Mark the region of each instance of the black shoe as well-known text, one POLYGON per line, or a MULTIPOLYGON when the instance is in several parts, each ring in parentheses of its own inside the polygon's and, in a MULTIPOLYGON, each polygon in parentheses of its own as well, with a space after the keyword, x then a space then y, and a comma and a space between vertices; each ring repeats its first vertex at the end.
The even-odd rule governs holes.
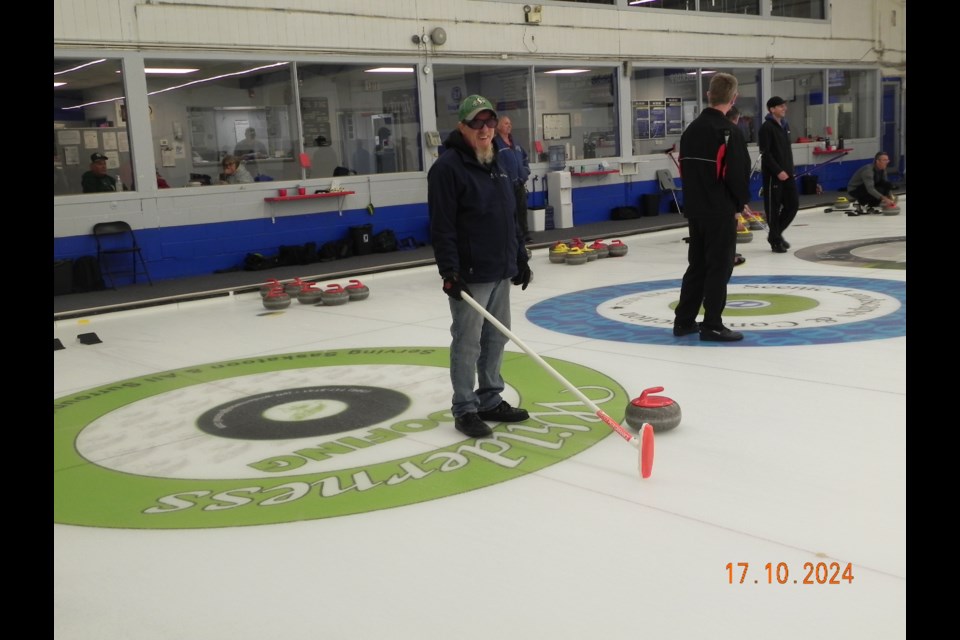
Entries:
POLYGON ((787 248, 782 244, 775 244, 771 245, 771 250, 775 253, 785 253, 787 252, 787 248))
POLYGON ((498 422, 520 422, 529 419, 529 414, 526 410, 519 408, 514 408, 505 401, 501 401, 501 403, 492 409, 484 411, 478 411, 477 414, 481 420, 486 420, 498 422))
POLYGON ((678 337, 682 337, 690 334, 697 333, 700 329, 699 323, 694 322, 689 324, 685 324, 675 323, 673 329, 674 336, 678 337))
POLYGON ((462 433, 470 437, 478 438, 492 435, 492 429, 475 413, 468 413, 455 418, 455 428, 462 433))
POLYGON ((734 267, 739 266, 746 262, 745 256, 744 258, 741 254, 737 253, 734 258, 734 262, 733 263, 734 267))
POLYGON ((730 342, 743 340, 743 334, 737 331, 731 330, 721 325, 719 328, 712 328, 701 325, 700 330, 700 341, 707 341, 730 342))
POLYGON ((781 238, 780 245, 785 249, 789 250, 791 246, 790 243, 785 240, 786 239, 781 238))

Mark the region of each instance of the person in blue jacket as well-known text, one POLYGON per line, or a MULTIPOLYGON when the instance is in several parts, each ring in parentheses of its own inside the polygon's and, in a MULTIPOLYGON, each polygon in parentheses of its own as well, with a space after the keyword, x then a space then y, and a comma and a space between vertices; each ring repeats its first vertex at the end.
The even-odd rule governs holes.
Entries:
POLYGON ((428 201, 431 241, 451 314, 450 376, 453 389, 452 408, 456 429, 468 436, 477 438, 492 435, 492 430, 486 422, 520 422, 529 419, 528 411, 510 405, 500 396, 505 387, 501 372, 506 337, 463 299, 461 294, 466 293, 506 327, 510 327, 510 284, 519 285, 525 290, 533 277, 516 220, 515 190, 510 178, 498 162, 494 144, 497 113, 490 101, 480 95, 470 95, 462 102, 458 111, 458 126, 444 141, 446 150, 428 171, 428 201))
POLYGON ((510 117, 501 115, 498 120, 497 130, 498 134, 494 141, 498 154, 498 162, 510 178, 513 183, 517 207, 517 219, 524 241, 530 241, 527 216, 527 199, 526 182, 530 174, 528 155, 519 143, 515 141, 512 135, 512 121, 510 117))

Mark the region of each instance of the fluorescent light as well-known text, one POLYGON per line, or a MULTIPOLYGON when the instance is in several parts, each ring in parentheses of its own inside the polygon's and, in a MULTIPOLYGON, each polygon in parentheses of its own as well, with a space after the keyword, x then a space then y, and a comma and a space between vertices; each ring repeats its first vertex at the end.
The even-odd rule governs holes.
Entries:
MULTIPOLYGON (((714 70, 706 70, 706 69, 701 71, 702 75, 706 75, 715 73, 718 71, 714 70)), ((692 72, 687 72, 686 75, 690 75, 693 76, 697 75, 698 71, 690 71, 692 72)))
POLYGON ((365 70, 364 72, 369 73, 413 73, 414 69, 411 67, 379 67, 365 70))
POLYGON ((100 63, 106 61, 106 59, 100 59, 81 64, 75 67, 57 72, 54 72, 54 76, 60 75, 81 69, 88 66, 100 63))
POLYGON ((186 74, 198 71, 196 68, 145 68, 144 71, 147 74, 186 74))
POLYGON ((627 4, 632 6, 644 4, 656 1, 654 0, 632 0, 627 4))
POLYGON ((63 86, 67 84, 66 82, 54 82, 54 88, 61 86, 63 86))
POLYGON ((589 72, 589 69, 557 69, 559 70, 546 71, 545 74, 577 74, 589 72))

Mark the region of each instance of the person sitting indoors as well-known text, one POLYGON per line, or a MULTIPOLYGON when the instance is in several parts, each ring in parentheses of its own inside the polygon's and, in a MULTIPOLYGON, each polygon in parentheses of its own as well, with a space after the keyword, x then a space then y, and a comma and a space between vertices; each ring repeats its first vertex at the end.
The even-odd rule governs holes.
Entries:
POLYGON ((849 182, 847 188, 848 193, 861 205, 869 207, 876 207, 882 204, 888 207, 895 206, 895 197, 890 195, 894 186, 887 179, 887 167, 889 163, 889 157, 886 152, 880 151, 875 155, 873 163, 863 166, 854 173, 849 182))
POLYGON ((242 166, 239 158, 232 155, 228 155, 223 158, 222 163, 223 172, 220 176, 219 184, 242 184, 255 182, 253 178, 246 168, 242 166))
POLYGON ((116 179, 107 173, 107 156, 98 152, 96 152, 90 155, 91 160, 88 171, 83 174, 81 178, 82 189, 83 193, 112 192, 117 191, 117 186, 116 179))

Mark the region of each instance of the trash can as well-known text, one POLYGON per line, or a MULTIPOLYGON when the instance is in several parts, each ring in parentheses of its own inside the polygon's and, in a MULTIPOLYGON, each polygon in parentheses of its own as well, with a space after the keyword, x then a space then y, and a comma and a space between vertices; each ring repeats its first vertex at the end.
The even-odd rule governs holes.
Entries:
POLYGON ((640 210, 643 216, 658 216, 660 211, 661 198, 661 194, 654 193, 652 194, 643 194, 640 198, 640 210))
POLYGON ((801 193, 805 195, 815 195, 817 192, 818 180, 818 176, 814 175, 806 175, 801 177, 801 193))

